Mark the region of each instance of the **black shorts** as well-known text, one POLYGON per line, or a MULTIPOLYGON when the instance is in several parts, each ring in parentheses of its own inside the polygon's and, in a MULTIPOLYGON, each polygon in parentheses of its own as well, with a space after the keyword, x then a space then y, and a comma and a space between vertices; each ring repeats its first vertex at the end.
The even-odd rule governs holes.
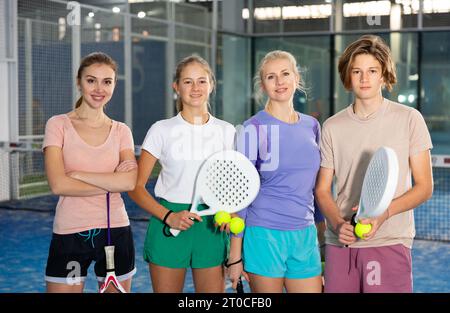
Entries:
MULTIPOLYGON (((103 282, 106 275, 106 261, 104 248, 107 244, 107 229, 93 229, 79 233, 62 235, 53 233, 49 251, 46 269, 46 281, 71 285, 78 284, 86 279, 88 269, 92 261, 96 261, 94 269, 98 282, 103 282)), ((135 254, 133 238, 130 225, 125 227, 111 228, 110 230, 112 246, 115 246, 114 261, 116 275, 119 281, 123 281, 128 279, 136 273, 135 262, 135 254)))

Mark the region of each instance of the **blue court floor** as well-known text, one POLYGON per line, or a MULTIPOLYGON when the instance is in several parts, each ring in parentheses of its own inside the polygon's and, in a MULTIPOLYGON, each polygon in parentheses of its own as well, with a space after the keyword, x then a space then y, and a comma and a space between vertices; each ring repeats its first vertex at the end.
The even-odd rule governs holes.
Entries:
MULTIPOLYGON (((45 292, 44 274, 48 249, 52 232, 53 212, 41 212, 19 211, 0 209, 0 293, 35 292, 45 292)), ((446 293, 450 292, 450 243, 416 240, 413 249, 413 267, 415 292, 423 293, 430 292, 446 293)), ((142 257, 142 252, 147 223, 140 221, 131 221, 135 241, 137 273, 134 277, 132 291, 138 293, 152 292, 147 266, 142 257)), ((97 285, 94 278, 93 265, 91 265, 85 291, 90 292, 97 292, 97 285)), ((185 285, 185 292, 193 292, 192 276, 189 270, 185 285)), ((226 292, 232 292, 228 282, 226 292)), ((248 286, 245 291, 249 291, 248 286)))

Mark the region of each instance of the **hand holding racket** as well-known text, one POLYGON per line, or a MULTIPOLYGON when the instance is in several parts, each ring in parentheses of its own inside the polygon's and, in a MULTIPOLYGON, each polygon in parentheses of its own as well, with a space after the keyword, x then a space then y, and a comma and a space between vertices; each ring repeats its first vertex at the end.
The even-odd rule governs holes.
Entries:
MULTIPOLYGON (((220 211, 225 211, 229 213, 235 213, 247 207, 256 197, 259 191, 260 183, 259 174, 254 166, 244 155, 239 152, 231 150, 226 150, 215 153, 205 160, 201 166, 197 175, 192 204, 190 210, 191 213, 195 213, 199 216, 213 215, 220 211), (201 200, 210 208, 198 212, 197 208, 201 200)), ((169 230, 173 236, 177 236, 180 231, 172 228, 169 230)))
POLYGON ((370 161, 364 177, 360 200, 357 212, 352 218, 352 224, 360 235, 364 233, 364 227, 370 230, 362 237, 366 240, 372 238, 386 218, 383 215, 391 203, 396 190, 399 172, 398 160, 394 150, 387 147, 381 147, 375 152, 370 161), (363 231, 358 231, 359 227, 363 231))
POLYGON ((242 279, 243 278, 248 281, 249 281, 249 279, 248 275, 244 270, 242 262, 242 259, 238 262, 232 263, 228 265, 225 265, 228 277, 229 277, 232 283, 232 288, 235 289, 237 294, 243 294, 244 292, 243 284, 242 279))

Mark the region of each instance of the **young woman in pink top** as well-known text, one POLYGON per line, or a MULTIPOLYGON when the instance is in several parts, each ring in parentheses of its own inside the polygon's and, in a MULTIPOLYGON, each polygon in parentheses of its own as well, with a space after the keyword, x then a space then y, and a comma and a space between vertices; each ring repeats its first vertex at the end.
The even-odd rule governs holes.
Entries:
POLYGON ((133 240, 129 221, 120 192, 134 190, 137 174, 137 165, 134 154, 134 144, 130 129, 124 124, 111 119, 104 113, 104 108, 111 98, 117 81, 117 65, 107 54, 96 52, 84 57, 78 70, 77 83, 81 96, 73 110, 68 113, 54 116, 47 121, 43 146, 47 178, 52 192, 60 196, 55 215, 52 240, 50 245, 46 271, 47 292, 82 292, 89 265, 94 261, 97 279, 101 284, 106 274, 106 268, 104 247, 107 243, 107 237, 115 247, 115 268, 117 277, 126 291, 131 290, 131 279, 135 272, 133 240), (108 233, 107 198, 108 192, 109 196, 110 233, 108 233))

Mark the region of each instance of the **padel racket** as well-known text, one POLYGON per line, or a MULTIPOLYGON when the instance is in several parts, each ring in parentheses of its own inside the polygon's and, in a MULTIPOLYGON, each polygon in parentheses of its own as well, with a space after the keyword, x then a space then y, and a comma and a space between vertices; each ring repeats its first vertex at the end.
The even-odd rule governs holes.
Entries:
POLYGON ((399 172, 399 168, 397 156, 394 150, 387 147, 381 147, 372 156, 364 177, 358 210, 352 219, 352 225, 356 225, 359 220, 366 218, 373 218, 379 216, 384 213, 389 206, 392 200, 396 190, 399 172))
POLYGON ((105 251, 106 259, 106 276, 104 281, 102 285, 100 286, 99 293, 104 293, 111 284, 121 293, 126 293, 125 289, 121 285, 115 274, 114 253, 115 247, 111 244, 110 227, 110 193, 108 192, 106 196, 107 198, 107 219, 108 223, 107 234, 107 246, 104 247, 105 251))
MULTIPOLYGON (((259 191, 260 185, 260 180, 259 175, 255 167, 242 153, 232 150, 224 150, 213 154, 204 161, 200 167, 197 175, 193 198, 190 212, 198 214, 200 216, 213 215, 220 211, 225 211, 229 213, 235 213, 247 207, 256 197, 259 191), (201 200, 202 202, 210 207, 208 209, 200 211, 196 210, 201 200)), ((181 230, 170 229, 172 236, 177 236, 181 230)))

